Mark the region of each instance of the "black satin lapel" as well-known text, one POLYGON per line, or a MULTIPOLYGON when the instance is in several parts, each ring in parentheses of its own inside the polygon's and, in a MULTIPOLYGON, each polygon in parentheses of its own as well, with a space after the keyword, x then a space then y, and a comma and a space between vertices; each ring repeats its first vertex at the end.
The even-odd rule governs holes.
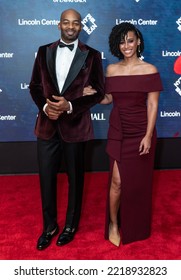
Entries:
POLYGON ((76 77, 83 66, 87 57, 89 50, 83 52, 78 48, 76 52, 73 60, 68 74, 62 90, 61 95, 63 95, 63 94, 68 87, 76 77))
POLYGON ((55 68, 56 54, 56 49, 57 49, 56 47, 51 49, 47 47, 46 52, 46 59, 48 70, 54 84, 57 89, 58 93, 59 91, 58 85, 57 81, 55 68))

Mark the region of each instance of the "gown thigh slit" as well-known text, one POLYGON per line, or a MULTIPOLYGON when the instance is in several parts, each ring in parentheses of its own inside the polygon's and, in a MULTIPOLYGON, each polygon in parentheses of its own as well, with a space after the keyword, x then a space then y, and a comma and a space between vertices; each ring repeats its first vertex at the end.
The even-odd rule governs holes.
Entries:
POLYGON ((110 177, 111 183, 109 189, 109 198, 110 208, 111 210, 111 205, 113 205, 112 210, 111 212, 110 210, 110 222, 111 222, 118 225, 118 229, 120 227, 119 218, 120 204, 121 188, 121 182, 120 171, 118 166, 118 162, 115 160, 112 161, 114 162, 110 164, 114 167, 112 167, 111 178, 110 177), (119 171, 118 172, 118 174, 115 174, 113 179, 113 172, 114 168, 118 169, 114 171, 115 172, 119 171))

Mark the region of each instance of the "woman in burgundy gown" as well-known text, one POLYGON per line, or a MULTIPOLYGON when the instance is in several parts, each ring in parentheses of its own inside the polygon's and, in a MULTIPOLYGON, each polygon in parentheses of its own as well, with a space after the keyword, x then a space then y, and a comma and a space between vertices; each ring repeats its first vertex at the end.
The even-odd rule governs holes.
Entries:
POLYGON ((155 127, 158 105, 159 93, 162 89, 162 85, 160 76, 155 66, 140 59, 142 53, 144 48, 144 41, 141 32, 133 25, 129 23, 122 23, 113 27, 109 39, 110 52, 119 59, 119 63, 111 64, 107 67, 105 86, 106 95, 100 104, 106 104, 113 103, 113 107, 110 115, 107 146, 107 150, 110 160, 110 173, 107 202, 105 233, 105 238, 110 240, 114 245, 119 246, 121 241, 125 244, 149 238, 151 229, 152 195, 152 185, 156 139, 156 131, 155 127))

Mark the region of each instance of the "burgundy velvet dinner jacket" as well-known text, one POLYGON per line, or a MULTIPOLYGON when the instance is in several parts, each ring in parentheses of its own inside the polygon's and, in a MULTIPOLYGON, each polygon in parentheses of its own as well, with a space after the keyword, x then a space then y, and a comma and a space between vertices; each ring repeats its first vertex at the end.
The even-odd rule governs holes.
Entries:
POLYGON ((90 108, 99 102, 100 102, 104 95, 104 76, 100 52, 86 45, 79 41, 77 50, 61 93, 59 90, 55 70, 56 51, 59 43, 59 41, 46 45, 40 47, 36 57, 29 86, 31 95, 39 110, 35 127, 35 133, 38 138, 45 139, 50 139, 58 129, 65 142, 74 142, 85 141, 93 139, 93 126, 90 114, 90 108), (46 97, 53 101, 52 95, 63 96, 67 100, 72 102, 73 110, 73 114, 68 114, 65 112, 61 115, 57 121, 50 120, 43 111, 43 107, 46 102, 46 97), (84 87, 90 85, 98 92, 95 95, 83 96, 83 91, 84 87))

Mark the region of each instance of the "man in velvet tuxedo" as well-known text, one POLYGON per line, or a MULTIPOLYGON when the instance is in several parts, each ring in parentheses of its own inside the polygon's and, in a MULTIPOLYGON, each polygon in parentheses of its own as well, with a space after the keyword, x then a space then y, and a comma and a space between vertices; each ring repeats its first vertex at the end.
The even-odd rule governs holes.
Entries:
POLYGON ((69 186, 68 193, 68 203, 66 215, 65 225, 55 244, 59 246, 66 244, 72 241, 77 230, 80 218, 84 180, 84 157, 85 145, 87 141, 93 139, 93 128, 90 113, 90 108, 100 101, 104 95, 104 76, 102 66, 101 56, 98 51, 82 43, 78 38, 80 32, 82 28, 81 23, 81 17, 79 13, 72 9, 64 11, 61 15, 58 27, 61 32, 61 39, 53 43, 41 46, 38 51, 33 70, 29 88, 32 97, 39 110, 35 128, 35 133, 37 137, 37 149, 41 192, 43 221, 43 233, 39 238, 37 244, 37 249, 41 250, 47 248, 50 244, 54 236, 60 231, 57 222, 57 198, 56 194, 57 182, 57 176, 60 166, 62 155, 64 155, 69 186), (83 88, 90 85, 96 89, 97 93, 92 95, 83 96, 83 88))

